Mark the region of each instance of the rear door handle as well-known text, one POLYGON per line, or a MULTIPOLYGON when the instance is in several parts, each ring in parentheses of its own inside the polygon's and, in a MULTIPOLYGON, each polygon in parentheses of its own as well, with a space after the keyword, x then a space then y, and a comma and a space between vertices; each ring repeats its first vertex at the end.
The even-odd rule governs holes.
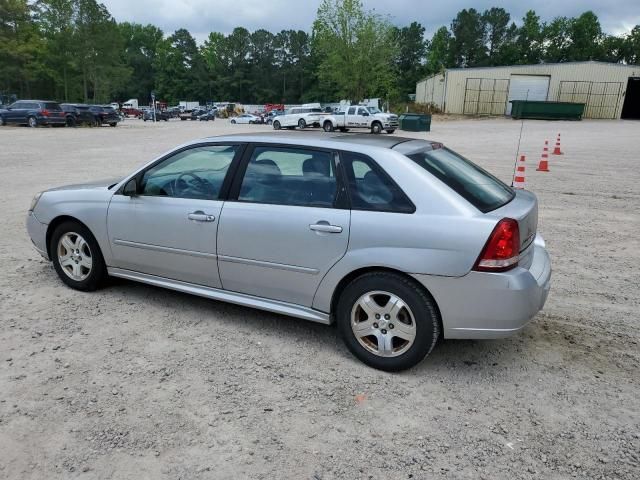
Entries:
POLYGON ((327 222, 322 221, 315 224, 309 225, 310 230, 319 232, 332 233, 341 233, 343 229, 341 226, 332 225, 327 222))
POLYGON ((211 222, 215 221, 215 216, 213 215, 205 214, 205 213, 201 211, 197 211, 188 214, 188 219, 191 220, 201 222, 211 222))

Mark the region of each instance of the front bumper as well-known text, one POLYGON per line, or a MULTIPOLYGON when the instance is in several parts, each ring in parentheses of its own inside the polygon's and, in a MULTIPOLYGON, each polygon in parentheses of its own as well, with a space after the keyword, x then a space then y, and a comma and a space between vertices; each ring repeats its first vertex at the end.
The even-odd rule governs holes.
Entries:
POLYGON ((32 211, 29 211, 26 223, 28 233, 35 248, 46 260, 50 260, 47 250, 46 243, 46 236, 48 225, 40 222, 32 211))
POLYGON ((544 306, 550 289, 551 269, 550 259, 541 237, 537 237, 534 243, 530 268, 518 267, 510 271, 498 273, 477 272, 473 271, 462 277, 440 277, 425 275, 414 275, 432 294, 440 310, 445 338, 452 339, 490 339, 507 337, 523 329, 527 324, 544 306))

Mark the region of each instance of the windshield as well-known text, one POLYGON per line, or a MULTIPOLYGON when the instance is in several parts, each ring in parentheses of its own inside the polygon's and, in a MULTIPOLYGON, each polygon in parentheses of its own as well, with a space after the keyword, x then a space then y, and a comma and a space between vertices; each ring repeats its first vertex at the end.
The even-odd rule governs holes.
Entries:
POLYGON ((367 107, 369 112, 372 114, 375 114, 382 113, 378 108, 374 107, 367 107))
POLYGON ((407 155, 413 161, 439 179, 484 213, 497 209, 512 200, 514 193, 511 188, 489 173, 458 154, 446 148, 437 148, 417 152, 407 155))

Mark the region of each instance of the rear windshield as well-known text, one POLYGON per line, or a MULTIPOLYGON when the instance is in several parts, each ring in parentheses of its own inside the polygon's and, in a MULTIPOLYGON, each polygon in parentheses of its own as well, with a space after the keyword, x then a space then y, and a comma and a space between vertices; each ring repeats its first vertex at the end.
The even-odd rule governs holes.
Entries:
POLYGON ((43 103, 43 108, 49 110, 57 111, 61 110, 60 104, 53 102, 47 102, 43 103))
POLYGON ((439 179, 480 210, 485 213, 496 209, 508 203, 514 196, 513 190, 495 177, 463 157, 446 148, 434 148, 436 149, 416 152, 407 155, 409 158, 439 179))

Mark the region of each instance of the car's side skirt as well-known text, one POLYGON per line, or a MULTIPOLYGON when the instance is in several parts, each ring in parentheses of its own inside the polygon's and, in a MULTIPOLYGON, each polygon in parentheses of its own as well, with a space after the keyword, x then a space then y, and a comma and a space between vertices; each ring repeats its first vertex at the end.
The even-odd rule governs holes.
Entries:
POLYGON ((254 308, 325 324, 331 323, 329 314, 307 307, 285 302, 258 297, 204 286, 123 269, 110 267, 107 273, 112 276, 140 282, 212 299, 254 308))

